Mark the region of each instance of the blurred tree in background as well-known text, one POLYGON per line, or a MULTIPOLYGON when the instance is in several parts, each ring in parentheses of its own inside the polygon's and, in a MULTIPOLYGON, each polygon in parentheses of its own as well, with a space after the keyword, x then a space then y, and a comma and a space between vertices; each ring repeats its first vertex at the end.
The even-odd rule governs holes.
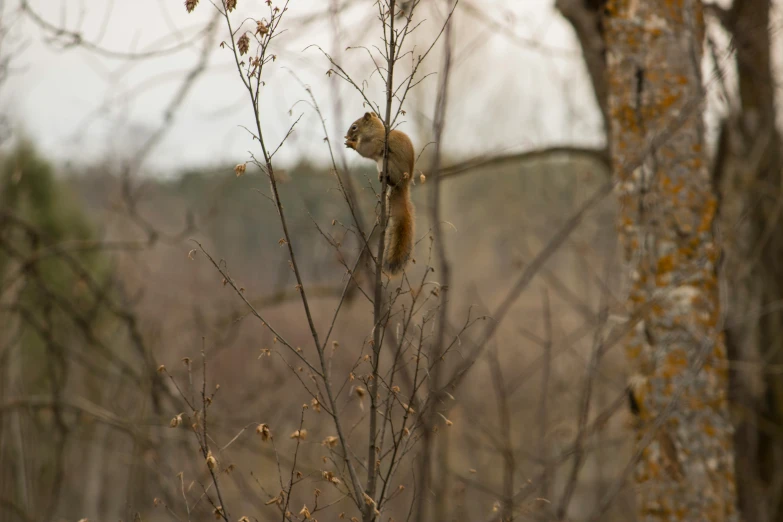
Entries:
POLYGON ((28 397, 30 404, 4 404, 4 408, 16 407, 16 411, 0 416, 0 459, 10 465, 0 468, 0 496, 11 510, 26 514, 34 520, 50 520, 63 489, 68 489, 64 479, 66 463, 65 447, 69 430, 78 429, 69 419, 60 402, 67 394, 78 389, 94 395, 105 383, 106 364, 89 352, 77 353, 72 349, 84 332, 98 332, 107 327, 105 310, 97 296, 87 290, 84 272, 99 286, 106 287, 109 267, 101 252, 77 249, 69 254, 69 262, 56 254, 62 245, 83 245, 94 239, 92 226, 67 186, 55 178, 52 166, 39 156, 30 141, 23 141, 0 159, 0 281, 4 282, 0 313, 1 398, 28 397), (85 357, 89 364, 73 365, 73 357, 85 357))

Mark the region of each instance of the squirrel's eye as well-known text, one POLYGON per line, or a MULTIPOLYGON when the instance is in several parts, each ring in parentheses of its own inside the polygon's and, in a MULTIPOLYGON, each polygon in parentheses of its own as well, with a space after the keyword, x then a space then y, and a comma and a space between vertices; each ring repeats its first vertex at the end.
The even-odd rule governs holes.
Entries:
POLYGON ((357 130, 357 125, 354 124, 351 128, 351 130, 355 130, 353 131, 357 130))

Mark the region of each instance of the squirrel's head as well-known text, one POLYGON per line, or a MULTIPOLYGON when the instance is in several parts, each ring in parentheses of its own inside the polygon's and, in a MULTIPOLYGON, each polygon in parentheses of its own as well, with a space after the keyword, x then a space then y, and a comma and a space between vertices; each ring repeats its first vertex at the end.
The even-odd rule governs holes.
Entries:
POLYGON ((377 128, 379 124, 383 128, 383 124, 376 114, 367 111, 363 116, 353 122, 346 134, 345 138, 349 140, 355 140, 362 135, 367 135, 370 129, 377 128))

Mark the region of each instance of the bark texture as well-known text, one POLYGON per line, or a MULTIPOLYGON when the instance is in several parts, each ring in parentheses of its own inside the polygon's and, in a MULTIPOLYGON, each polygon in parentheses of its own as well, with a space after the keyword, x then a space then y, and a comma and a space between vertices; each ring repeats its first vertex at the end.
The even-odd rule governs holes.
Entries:
POLYGON ((627 355, 635 372, 634 398, 639 406, 638 441, 648 440, 650 430, 659 429, 643 449, 635 473, 638 520, 738 521, 731 426, 727 401, 728 369, 719 302, 717 272, 718 248, 713 234, 717 205, 709 172, 702 117, 703 88, 700 70, 705 23, 700 2, 693 0, 609 0, 604 25, 607 54, 608 106, 611 129, 610 149, 621 209, 619 229, 630 279, 629 310, 644 317, 627 340, 627 355), (632 169, 642 151, 648 151, 641 166, 632 169))

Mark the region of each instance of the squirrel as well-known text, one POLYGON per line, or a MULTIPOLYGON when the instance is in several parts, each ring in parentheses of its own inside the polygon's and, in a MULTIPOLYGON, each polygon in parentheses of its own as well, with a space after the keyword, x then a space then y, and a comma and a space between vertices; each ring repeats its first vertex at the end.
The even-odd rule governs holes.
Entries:
MULTIPOLYGON (((386 176, 389 193, 390 220, 387 231, 386 252, 384 267, 391 275, 396 275, 404 269, 411 256, 414 243, 414 209, 410 195, 410 184, 413 178, 414 160, 414 149, 410 138, 404 133, 398 130, 390 130, 389 137, 388 171, 386 176)), ((382 175, 384 159, 385 125, 376 114, 367 112, 353 123, 346 134, 345 147, 355 150, 362 156, 376 161, 380 180, 382 175)))

